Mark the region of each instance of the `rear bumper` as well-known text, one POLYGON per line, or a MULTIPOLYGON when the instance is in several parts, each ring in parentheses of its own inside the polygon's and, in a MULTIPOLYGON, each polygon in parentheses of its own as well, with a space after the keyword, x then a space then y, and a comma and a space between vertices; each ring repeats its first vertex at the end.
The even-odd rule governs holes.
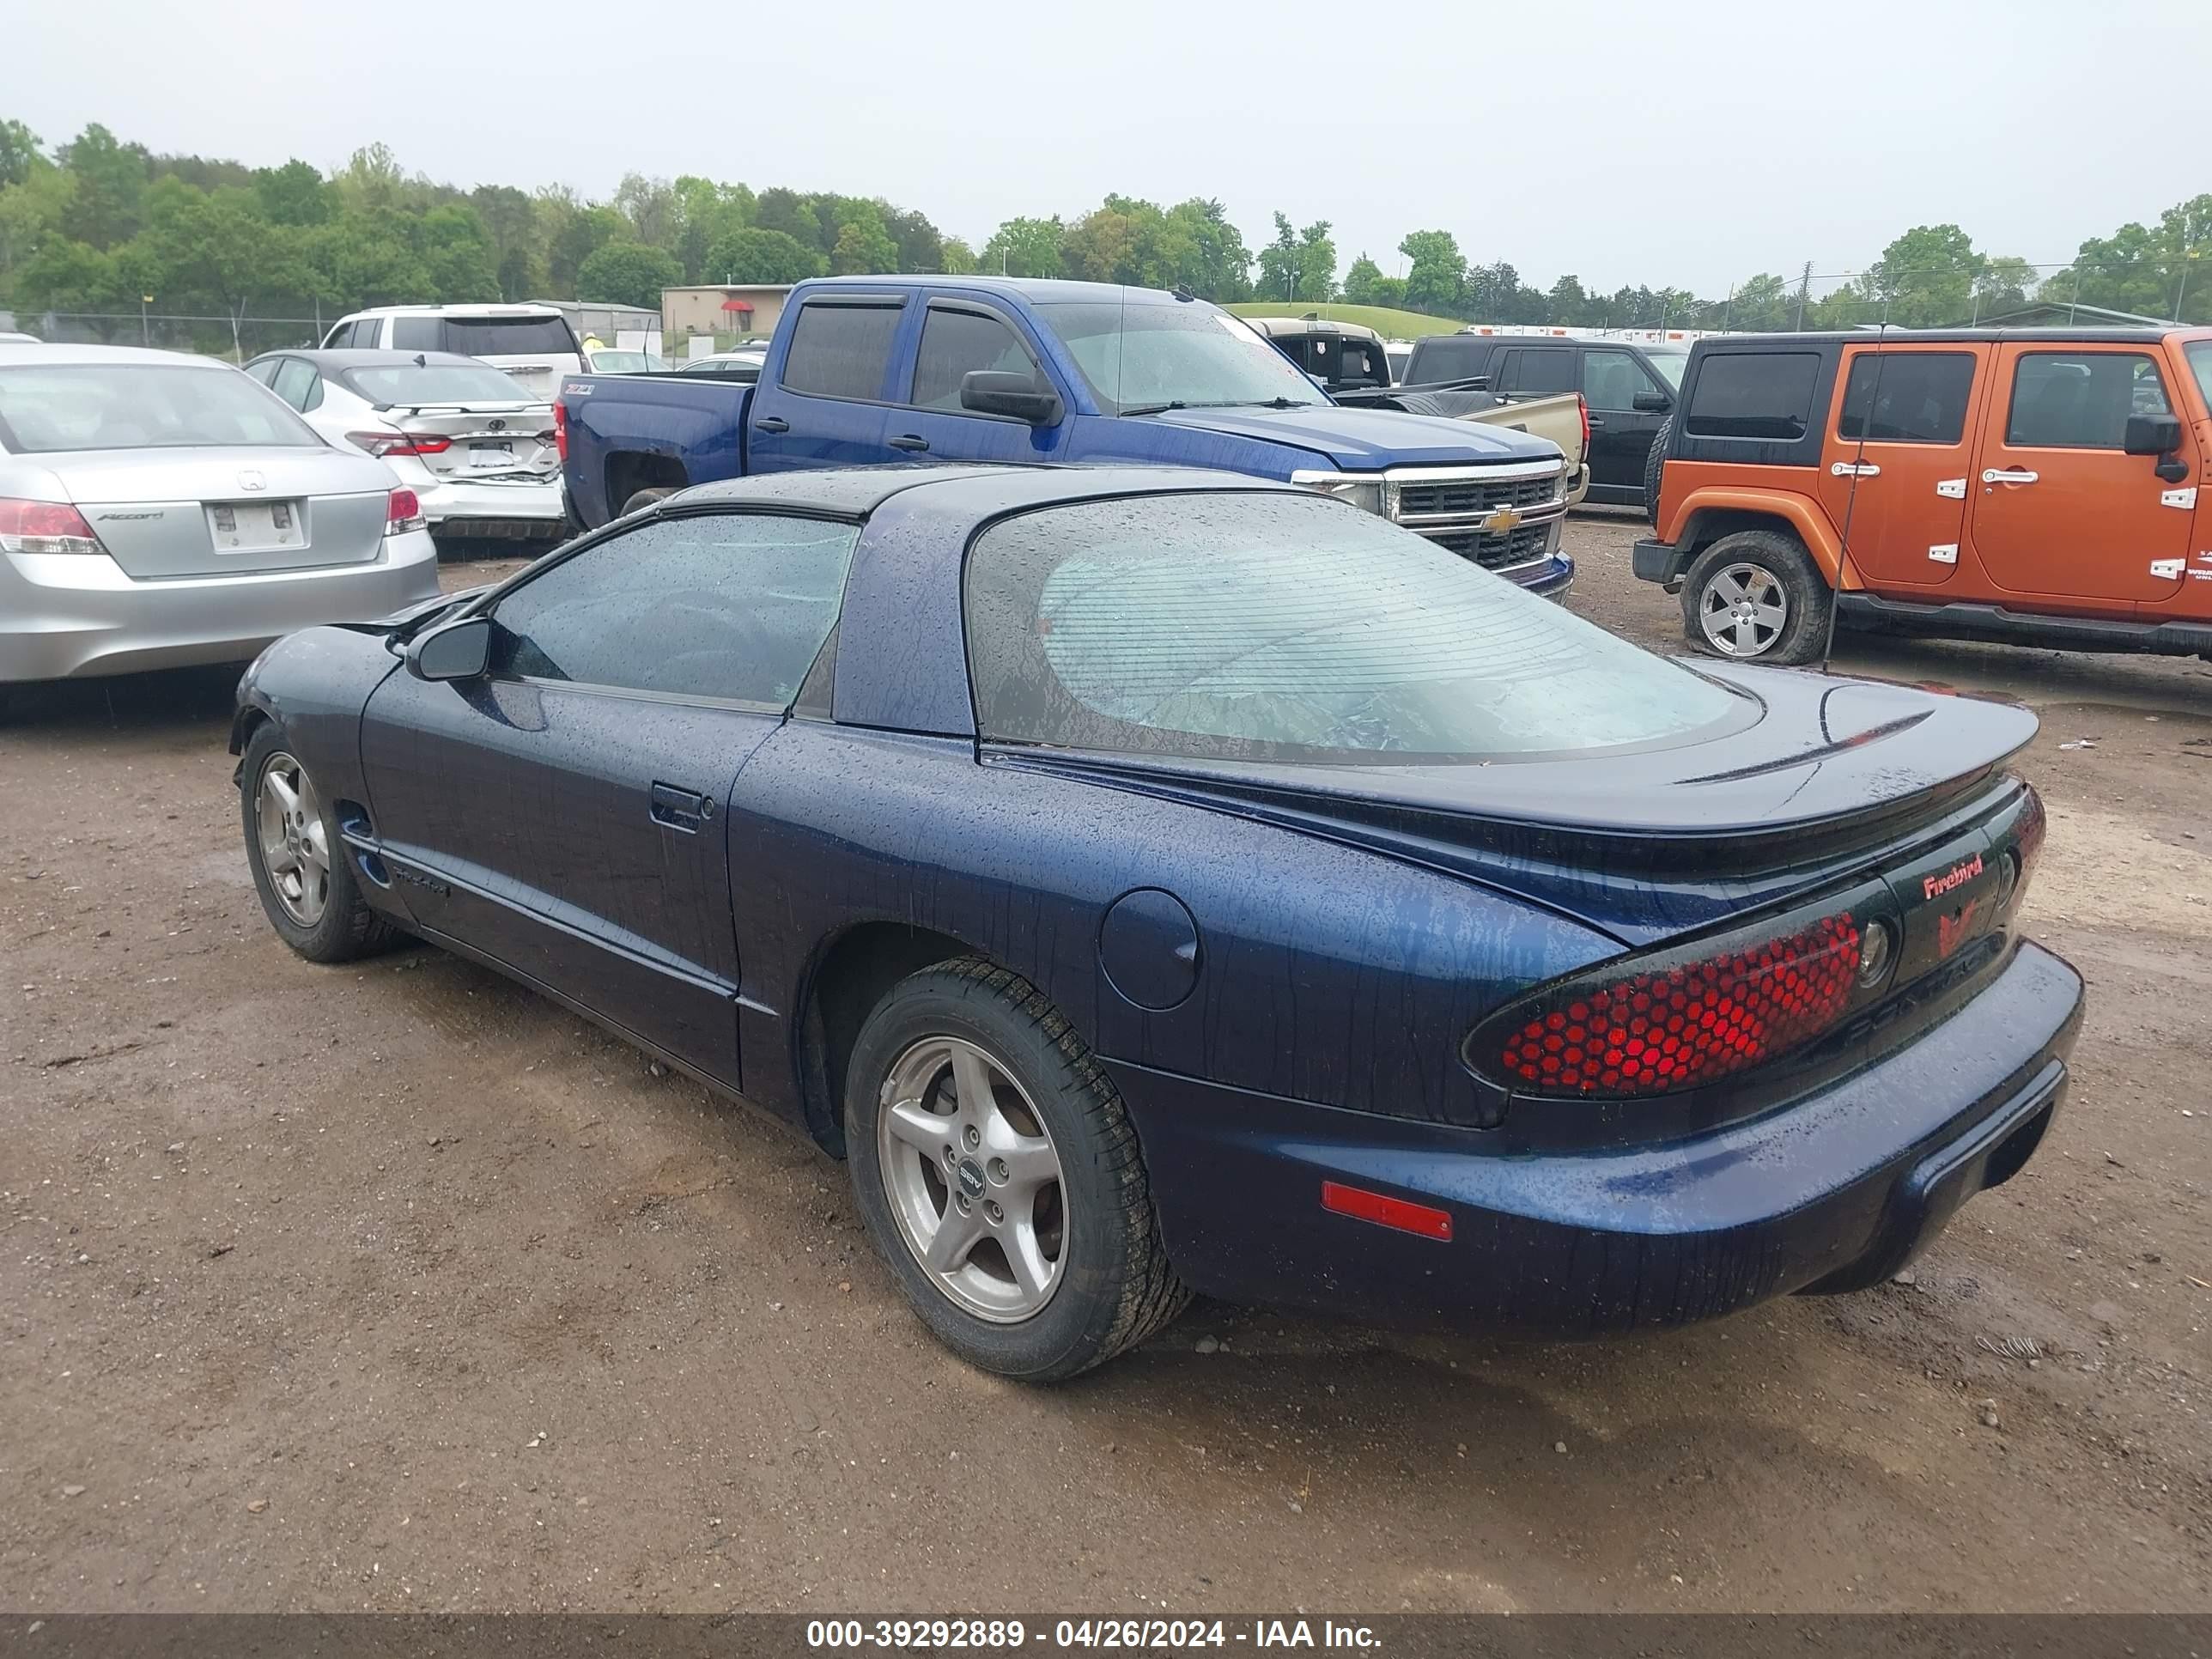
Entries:
POLYGON ((1680 587, 1683 576, 1681 552, 1674 545, 1656 540, 1646 538, 1638 540, 1632 546, 1632 566, 1633 574, 1638 579, 1663 584, 1668 592, 1674 592, 1680 587))
POLYGON ((456 481, 437 483, 417 489, 423 515, 434 533, 490 537, 550 538, 556 535, 565 517, 561 483, 556 474, 539 482, 523 483, 456 481))
POLYGON ((1108 1061, 1135 1119, 1172 1261, 1193 1288, 1224 1299, 1398 1322, 1497 1325, 1562 1335, 1597 1335, 1719 1316, 1784 1292, 1851 1290, 1881 1281, 1929 1241, 1969 1196, 2011 1177, 2035 1149, 2062 1100, 2083 994, 2080 976, 2056 955, 2024 943, 2000 976, 1949 1019, 1858 1075, 1764 1116, 1686 1138, 1595 1153, 1504 1158, 1486 1151, 1484 1133, 1392 1120, 1255 1096, 1108 1061), (1452 1236, 1438 1242, 1322 1210, 1323 1180, 1379 1192, 1449 1212, 1452 1236))
POLYGON ((419 531, 385 538, 379 558, 368 562, 301 570, 137 581, 105 556, 0 554, 0 683, 124 673, 151 669, 250 659, 274 638, 314 623, 377 617, 439 591, 435 547, 428 533, 419 531))

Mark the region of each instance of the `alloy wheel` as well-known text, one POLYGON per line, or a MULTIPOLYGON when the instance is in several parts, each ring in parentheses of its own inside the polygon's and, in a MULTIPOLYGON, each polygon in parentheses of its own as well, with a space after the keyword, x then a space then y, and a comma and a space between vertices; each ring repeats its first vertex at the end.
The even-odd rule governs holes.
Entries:
POLYGON ((1041 1312, 1057 1289, 1067 1254, 1067 1218, 1060 1163, 1048 1131, 1024 1089, 988 1051, 966 1039, 933 1035, 911 1044, 891 1066, 882 1087, 878 1115, 878 1159, 889 1205, 904 1243, 944 1296, 966 1311, 994 1323, 1018 1323, 1041 1312))
POLYGON ((329 899, 331 865, 328 841, 317 794, 302 765, 288 752, 274 753, 262 771, 257 802, 259 849, 271 888, 289 918, 302 928, 312 928, 320 921, 329 899))
POLYGON ((1788 600, 1781 583, 1772 572, 1756 563, 1737 562, 1713 573, 1700 596, 1699 619, 1705 641, 1716 652, 1729 657, 1747 658, 1759 656, 1771 648, 1788 623, 1788 600))

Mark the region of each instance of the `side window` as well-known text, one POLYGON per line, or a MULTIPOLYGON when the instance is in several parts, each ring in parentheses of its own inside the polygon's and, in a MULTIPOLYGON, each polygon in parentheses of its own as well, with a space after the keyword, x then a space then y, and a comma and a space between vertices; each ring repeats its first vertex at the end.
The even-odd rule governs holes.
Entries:
MULTIPOLYGON (((443 319, 431 316, 408 315, 392 318, 392 349, 411 351, 443 349, 445 346, 443 319)), ((376 343, 373 337, 357 341, 356 344, 369 345, 376 343)), ((369 325, 374 329, 378 319, 372 319, 369 325)))
POLYGON ((1494 387, 1498 392, 1532 398, 1575 391, 1576 352, 1571 349, 1519 349, 1508 353, 1506 367, 1494 387))
POLYGON ((902 311, 900 304, 861 305, 814 302, 802 307, 783 363, 782 385, 792 392, 827 398, 874 401, 881 398, 893 340, 902 311))
POLYGON ((1018 335, 1004 319, 984 312, 933 305, 926 315, 914 375, 911 400, 915 405, 959 411, 962 377, 973 371, 994 371, 1036 375, 1036 367, 1018 335))
POLYGON ((1860 352, 1851 362, 1837 428, 1843 440, 1954 445, 1962 441, 1976 362, 1971 353, 1860 352))
POLYGON ((1418 377, 1411 383, 1424 384, 1464 379, 1482 374, 1489 343, 1486 340, 1448 338, 1419 344, 1414 353, 1418 362, 1409 362, 1409 369, 1418 368, 1418 377))
POLYGON ((265 386, 271 385, 276 374, 284 360, 277 358, 268 358, 252 362, 246 366, 245 372, 265 386))
POLYGON ((1609 349, 1592 349, 1583 353, 1583 393, 1591 410, 1633 412, 1635 396, 1662 390, 1632 352, 1609 349))
POLYGON ((281 363, 271 387, 282 399, 295 410, 304 409, 309 389, 315 378, 312 367, 304 361, 295 358, 287 358, 281 363))
POLYGON ((2155 361, 2147 355, 2124 352, 2036 352, 2021 355, 2016 367, 2006 437, 2008 447, 2122 449, 2127 420, 2133 414, 2166 414, 2172 410, 2155 361))
POLYGON ((1793 441, 1802 438, 1809 427, 1814 392, 1820 375, 1821 358, 1818 352, 1764 352, 1714 353, 1703 362, 1685 417, 1686 430, 1691 436, 1793 441))
POLYGON ((342 349, 349 344, 355 324, 349 320, 343 320, 331 327, 320 343, 323 349, 342 349))
POLYGON ((855 526, 778 514, 714 514, 652 520, 557 563, 501 599, 495 608, 495 673, 682 697, 704 698, 788 709, 839 613, 847 568, 860 532, 855 526))
POLYGON ((323 403, 325 395, 325 383, 320 374, 311 369, 310 379, 301 409, 303 412, 313 410, 323 403))

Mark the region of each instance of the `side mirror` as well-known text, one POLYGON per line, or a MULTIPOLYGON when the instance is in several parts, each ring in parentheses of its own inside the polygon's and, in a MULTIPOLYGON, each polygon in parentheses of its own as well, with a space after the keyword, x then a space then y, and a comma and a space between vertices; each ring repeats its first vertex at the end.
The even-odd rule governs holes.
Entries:
POLYGON ((425 682, 451 682, 482 677, 488 668, 493 623, 489 617, 471 617, 429 630, 408 642, 403 657, 408 672, 425 682))
POLYGON ((2182 439, 2182 422, 2178 416, 2168 414, 2131 414, 2125 422, 2124 452, 2131 456, 2163 456, 2179 447, 2182 439))
POLYGON ((1672 409, 1672 399, 1663 392, 1647 391, 1633 394, 1632 403, 1632 409, 1638 412, 1666 413, 1672 409))
POLYGON ((1062 403, 1057 393, 1047 386, 1042 386, 1030 375, 1010 372, 978 370, 963 374, 961 386, 961 407, 978 413, 1013 417, 1037 427, 1054 425, 1062 416, 1062 403))

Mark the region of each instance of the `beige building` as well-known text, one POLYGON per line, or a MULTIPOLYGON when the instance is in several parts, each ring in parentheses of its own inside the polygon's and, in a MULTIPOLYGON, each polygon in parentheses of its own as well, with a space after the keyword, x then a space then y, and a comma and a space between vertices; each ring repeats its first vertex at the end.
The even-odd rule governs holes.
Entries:
POLYGON ((664 351, 672 357, 684 355, 684 341, 694 336, 767 336, 774 331, 791 285, 699 285, 671 288, 663 290, 662 308, 664 351))

